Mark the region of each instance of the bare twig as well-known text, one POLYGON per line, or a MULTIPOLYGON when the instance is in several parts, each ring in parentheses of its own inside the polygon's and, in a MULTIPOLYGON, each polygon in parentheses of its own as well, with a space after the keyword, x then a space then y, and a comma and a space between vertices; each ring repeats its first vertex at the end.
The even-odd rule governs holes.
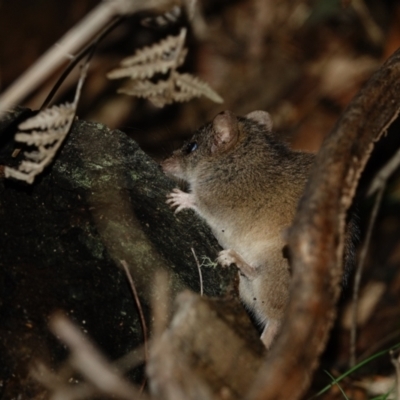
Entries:
MULTIPOLYGON (((125 400, 131 400, 136 397, 140 396, 138 389, 120 376, 117 372, 87 338, 68 318, 61 314, 56 314, 50 321, 49 325, 52 332, 62 340, 71 350, 71 354, 69 360, 70 364, 89 382, 100 392, 110 396, 125 400)), ((147 398, 143 393, 142 396, 143 400, 147 398)))
POLYGON ((50 370, 46 365, 41 362, 35 362, 33 366, 30 371, 30 376, 36 380, 48 389, 52 391, 61 391, 64 389, 61 387, 65 385, 60 381, 59 375, 50 370))
POLYGON ((360 284, 363 270, 372 232, 382 200, 383 194, 387 186, 387 182, 390 177, 400 165, 400 148, 383 167, 379 171, 375 176, 370 185, 367 195, 370 196, 377 192, 373 209, 371 215, 365 240, 362 248, 360 252, 359 261, 356 271, 355 276, 353 290, 353 302, 352 306, 353 322, 351 331, 350 350, 350 365, 354 366, 356 362, 356 351, 357 329, 357 324, 358 302, 360 284))
POLYGON ((369 196, 373 195, 376 191, 380 190, 385 187, 386 187, 387 181, 394 172, 396 171, 400 164, 400 148, 383 167, 379 171, 375 176, 371 184, 367 194, 369 196))
POLYGON ((14 105, 18 103, 33 91, 41 84, 74 53, 80 49, 95 35, 117 16, 129 14, 147 9, 155 9, 155 11, 176 4, 175 0, 111 0, 107 1, 103 1, 76 25, 66 33, 62 39, 53 46, 30 68, 5 91, 0 97, 0 116, 14 105))
POLYGON ((384 34, 379 26, 374 20, 367 6, 363 0, 352 0, 351 5, 356 12, 359 16, 362 24, 363 24, 368 37, 374 45, 378 45, 382 43, 384 38, 384 34))
MULTIPOLYGON (((136 305, 138 309, 140 317, 143 332, 144 352, 145 355, 144 360, 146 364, 148 360, 148 341, 147 328, 143 312, 137 291, 130 273, 128 265, 125 260, 120 260, 121 263, 124 269, 132 291, 136 305)), ((146 384, 146 377, 144 377, 140 390, 141 394, 142 393, 146 384)))
POLYGON ((53 400, 74 400, 87 399, 100 393, 91 385, 85 382, 82 382, 77 385, 71 386, 60 380, 60 374, 56 374, 49 369, 48 367, 41 363, 37 362, 33 367, 30 372, 31 377, 33 378, 51 392, 50 399, 53 400))
POLYGON ((122 373, 129 371, 138 366, 144 363, 145 359, 145 354, 144 345, 142 345, 137 348, 129 352, 118 359, 112 364, 122 373))
POLYGON ((191 248, 191 250, 193 254, 198 270, 199 274, 200 286, 200 295, 203 296, 203 281, 202 277, 201 266, 196 255, 194 248, 191 248))
MULTIPOLYGON (((92 384, 85 382, 79 382, 78 384, 70 385, 69 383, 74 371, 67 359, 62 368, 55 373, 48 368, 47 366, 40 362, 36 362, 30 370, 30 375, 47 389, 52 392, 50 399, 55 400, 74 400, 87 399, 96 395, 99 396, 99 392, 92 384)), ((144 359, 144 347, 140 347, 126 354, 111 364, 122 373, 126 372, 134 368, 143 363, 144 359)))
POLYGON ((56 93, 59 88, 67 77, 83 57, 88 54, 88 60, 89 62, 94 53, 95 49, 98 44, 106 35, 111 32, 121 20, 119 16, 112 21, 99 33, 95 39, 84 48, 75 56, 74 56, 57 81, 51 90, 42 104, 41 110, 47 107, 56 93))
POLYGON ((359 261, 356 269, 353 287, 352 308, 352 324, 350 334, 350 366, 352 367, 356 365, 356 352, 357 330, 357 321, 358 307, 359 293, 362 274, 364 268, 366 257, 369 247, 373 229, 374 228, 379 209, 382 201, 385 186, 382 186, 379 190, 376 197, 373 209, 371 214, 365 239, 359 255, 359 261))
POLYGON ((143 333, 144 342, 145 362, 147 362, 148 358, 148 333, 146 323, 141 305, 138 294, 131 275, 127 262, 123 260, 120 260, 121 264, 123 267, 130 285, 134 298, 137 307, 139 312, 143 333))

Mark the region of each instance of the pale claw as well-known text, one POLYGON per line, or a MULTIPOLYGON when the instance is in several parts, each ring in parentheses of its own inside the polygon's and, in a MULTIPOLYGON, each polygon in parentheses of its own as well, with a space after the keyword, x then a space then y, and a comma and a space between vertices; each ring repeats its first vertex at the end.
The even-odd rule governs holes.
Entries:
POLYGON ((175 188, 172 192, 167 195, 167 199, 166 203, 170 205, 171 209, 177 207, 175 211, 175 213, 177 213, 184 209, 189 208, 195 209, 195 204, 193 194, 184 192, 177 188, 175 188))
POLYGON ((218 256, 217 261, 222 267, 228 267, 233 264, 236 264, 237 262, 236 252, 230 249, 226 249, 228 250, 221 250, 218 256))

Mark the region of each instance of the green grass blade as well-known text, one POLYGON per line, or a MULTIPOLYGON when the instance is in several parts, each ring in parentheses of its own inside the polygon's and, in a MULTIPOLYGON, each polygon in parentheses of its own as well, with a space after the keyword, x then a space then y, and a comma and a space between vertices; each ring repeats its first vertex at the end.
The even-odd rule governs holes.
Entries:
MULTIPOLYGON (((338 382, 336 384, 342 393, 345 399, 348 400, 349 400, 349 399, 345 393, 343 389, 338 382)), ((334 376, 331 374, 326 370, 323 371, 332 379, 335 380, 334 376)))
POLYGON ((312 396, 309 400, 313 399, 321 395, 329 390, 332 386, 336 384, 349 375, 355 371, 359 369, 370 362, 382 356, 387 354, 392 350, 396 350, 400 348, 400 343, 397 343, 397 344, 388 349, 384 350, 381 351, 375 354, 363 361, 359 363, 355 366, 344 373, 337 378, 335 379, 329 384, 322 389, 316 394, 312 396))

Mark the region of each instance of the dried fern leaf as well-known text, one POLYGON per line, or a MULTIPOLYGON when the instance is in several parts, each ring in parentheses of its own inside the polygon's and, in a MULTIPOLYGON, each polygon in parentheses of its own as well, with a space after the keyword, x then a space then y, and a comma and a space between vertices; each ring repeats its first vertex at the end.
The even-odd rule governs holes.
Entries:
POLYGON ((182 11, 180 6, 175 5, 172 9, 161 15, 159 15, 155 17, 148 17, 141 20, 141 24, 146 27, 164 27, 168 25, 171 25, 177 22, 182 15, 182 11))
POLYGON ((107 77, 111 79, 130 78, 134 81, 128 85, 118 90, 118 92, 139 97, 147 98, 158 107, 162 107, 175 101, 180 102, 187 101, 195 97, 205 96, 217 103, 223 102, 223 100, 208 84, 189 74, 180 74, 175 71, 184 61, 187 54, 187 49, 183 48, 186 33, 186 29, 183 28, 178 36, 171 36, 152 46, 137 51, 134 56, 124 59, 121 63, 122 67, 116 69, 108 73, 107 77), (168 79, 154 83, 148 80, 158 73, 166 74, 169 72, 168 79))
POLYGON ((7 167, 4 170, 6 178, 11 177, 25 181, 31 185, 35 177, 43 171, 45 167, 51 163, 54 157, 68 133, 74 119, 76 107, 76 102, 62 106, 54 106, 49 109, 44 110, 34 117, 18 125, 20 129, 30 129, 25 127, 41 128, 46 130, 39 131, 35 130, 31 134, 20 132, 16 134, 15 139, 30 146, 36 146, 38 151, 24 152, 25 160, 22 161, 17 170, 7 167))
MULTIPOLYGON (((22 161, 19 167, 19 170, 22 171, 29 173, 32 171, 37 169, 38 163, 33 161, 29 161, 23 160, 25 161, 22 161)), ((41 159, 40 161, 42 161, 41 159)))
POLYGON ((150 97, 147 99, 152 102, 155 106, 159 107, 163 107, 164 105, 171 104, 175 102, 185 102, 199 96, 194 96, 190 93, 188 93, 178 92, 174 90, 175 91, 170 91, 163 94, 165 95, 150 97))
MULTIPOLYGON (((18 170, 7 167, 5 167, 5 171, 4 169, 6 179, 7 178, 13 178, 19 180, 24 181, 30 184, 32 184, 35 176, 32 174, 27 174, 18 170)), ((21 164, 20 168, 23 165, 21 164)))
POLYGON ((174 70, 183 64, 188 50, 183 48, 186 33, 186 29, 183 28, 178 36, 170 36, 166 39, 152 46, 137 51, 134 56, 124 59, 121 63, 121 67, 111 71, 106 75, 110 79, 130 78, 134 80, 141 79, 151 78, 157 73, 165 74, 171 70, 174 70))
POLYGON ((171 81, 167 80, 168 81, 161 80, 156 83, 147 80, 145 81, 134 81, 123 87, 118 90, 118 93, 122 93, 133 96, 145 98, 156 97, 161 95, 167 91, 171 90, 172 84, 171 86, 171 81))
POLYGON ((156 97, 151 97, 147 99, 155 106, 161 108, 168 104, 171 104, 175 101, 172 99, 167 97, 161 96, 154 96, 156 97))
POLYGON ((186 30, 187 29, 183 28, 178 36, 169 36, 165 39, 157 43, 150 47, 145 47, 137 51, 133 56, 125 58, 121 61, 121 65, 125 67, 137 65, 160 59, 169 59, 177 57, 172 57, 178 49, 183 47, 183 45, 186 35, 186 30))
POLYGON ((191 100, 193 98, 205 95, 218 103, 223 101, 206 83, 195 77, 189 74, 181 74, 174 72, 168 80, 159 80, 156 84, 148 80, 142 81, 134 81, 123 87, 118 90, 118 93, 122 93, 143 98, 148 98, 155 106, 159 107, 176 102, 183 102, 191 100))
POLYGON ((18 127, 21 130, 41 129, 42 130, 60 127, 69 123, 71 118, 74 119, 75 109, 73 103, 65 103, 67 104, 55 105, 50 108, 44 110, 35 116, 21 123, 18 127))
MULTIPOLYGON (((175 63, 174 69, 178 68, 180 66, 184 63, 186 56, 188 52, 189 51, 185 48, 182 48, 177 56, 178 57, 174 57, 175 63)), ((167 57, 164 57, 165 60, 169 59, 169 57, 165 56, 167 57)))
POLYGON ((139 79, 145 79, 153 77, 154 74, 159 73, 166 74, 170 69, 175 68, 176 64, 175 60, 159 60, 155 63, 150 63, 145 65, 141 65, 114 69, 107 74, 108 79, 113 79, 130 78, 134 80, 139 79))
POLYGON ((159 73, 166 74, 169 70, 174 69, 182 65, 184 61, 187 54, 187 49, 183 49, 177 60, 175 59, 169 60, 171 59, 158 60, 154 63, 147 64, 114 69, 107 74, 108 79, 114 79, 129 78, 133 80, 150 78, 154 76, 154 74, 159 73))
POLYGON ((7 167, 4 170, 6 178, 12 177, 26 182, 32 184, 35 177, 43 171, 52 161, 63 141, 64 140, 59 140, 50 148, 46 148, 42 147, 39 151, 27 152, 23 153, 28 160, 23 160, 19 166, 17 170, 7 167))
POLYGON ((89 63, 87 60, 82 69, 75 93, 74 99, 73 103, 67 103, 63 105, 51 107, 43 110, 37 115, 20 124, 19 127, 22 130, 32 130, 30 134, 22 132, 16 134, 15 139, 30 146, 35 146, 38 150, 24 153, 26 160, 22 161, 17 170, 8 167, 4 168, 5 178, 12 177, 16 179, 25 181, 30 184, 32 184, 36 176, 42 172, 51 163, 60 147, 67 136, 74 120, 77 106, 85 78, 88 70, 89 63))
POLYGON ((22 142, 30 146, 34 145, 37 146, 43 145, 44 146, 49 145, 60 139, 64 134, 64 130, 55 129, 51 129, 47 131, 33 131, 30 133, 26 133, 20 132, 15 135, 15 141, 22 142))
POLYGON ((17 170, 7 167, 5 169, 5 177, 8 178, 10 177, 27 182, 27 183, 32 184, 36 176, 41 173, 51 160, 48 163, 46 159, 39 163, 27 161, 22 161, 17 170))
POLYGON ((222 103, 223 99, 205 82, 194 76, 190 74, 186 73, 183 74, 175 72, 173 78, 176 84, 180 89, 181 92, 187 93, 191 93, 193 97, 204 96, 217 103, 222 103))
POLYGON ((199 97, 200 93, 196 96, 191 93, 180 92, 173 86, 173 82, 169 80, 165 81, 161 80, 155 84, 150 81, 138 81, 118 90, 118 92, 138 97, 147 98, 157 107, 162 107, 168 104, 172 104, 174 102, 183 102, 191 100, 194 97, 199 97))
POLYGON ((174 91, 173 82, 170 80, 161 80, 156 83, 152 83, 151 81, 138 81, 124 87, 118 90, 118 92, 142 98, 146 98, 156 106, 161 108, 167 104, 171 104, 175 101, 171 95, 174 91))
POLYGON ((185 102, 190 100, 196 97, 200 97, 202 95, 198 94, 195 94, 197 95, 187 92, 175 92, 174 91, 173 96, 174 101, 179 102, 185 102))
POLYGON ((48 147, 40 146, 37 151, 25 152, 24 153, 25 158, 30 162, 30 161, 38 163, 53 155, 53 150, 51 147, 47 148, 48 147))

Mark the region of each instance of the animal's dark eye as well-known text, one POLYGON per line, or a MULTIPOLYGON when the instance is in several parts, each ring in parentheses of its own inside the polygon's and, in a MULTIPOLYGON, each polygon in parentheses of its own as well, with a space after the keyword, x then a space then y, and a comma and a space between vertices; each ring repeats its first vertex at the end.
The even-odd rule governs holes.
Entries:
POLYGON ((187 144, 185 148, 185 152, 188 154, 193 152, 193 151, 197 150, 198 146, 197 142, 191 142, 187 144))

